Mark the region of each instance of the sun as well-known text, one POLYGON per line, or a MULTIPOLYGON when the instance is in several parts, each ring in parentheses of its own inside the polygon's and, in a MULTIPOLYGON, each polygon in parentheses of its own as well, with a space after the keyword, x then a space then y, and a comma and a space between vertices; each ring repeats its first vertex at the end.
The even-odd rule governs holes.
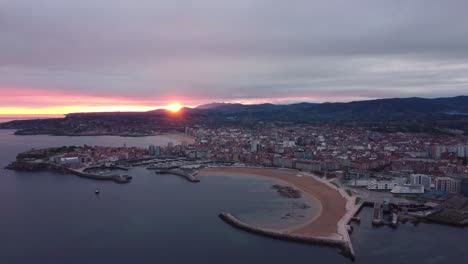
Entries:
POLYGON ((180 111, 183 106, 179 103, 177 102, 173 102, 175 103, 172 103, 166 106, 166 109, 171 112, 174 113, 176 113, 180 111))

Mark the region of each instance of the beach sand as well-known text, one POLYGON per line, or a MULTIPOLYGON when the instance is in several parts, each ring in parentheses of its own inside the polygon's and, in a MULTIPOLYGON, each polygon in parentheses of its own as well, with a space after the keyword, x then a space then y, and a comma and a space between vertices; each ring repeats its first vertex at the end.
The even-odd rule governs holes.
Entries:
POLYGON ((335 238, 339 238, 338 229, 338 223, 346 212, 346 200, 338 191, 323 183, 309 176, 297 177, 298 172, 278 169, 254 168, 224 167, 202 169, 199 173, 198 176, 215 175, 221 175, 226 174, 233 175, 238 174, 262 176, 282 181, 300 190, 305 194, 314 198, 321 204, 321 212, 300 225, 292 226, 286 229, 276 231, 284 233, 295 234, 305 236, 314 236, 335 238))

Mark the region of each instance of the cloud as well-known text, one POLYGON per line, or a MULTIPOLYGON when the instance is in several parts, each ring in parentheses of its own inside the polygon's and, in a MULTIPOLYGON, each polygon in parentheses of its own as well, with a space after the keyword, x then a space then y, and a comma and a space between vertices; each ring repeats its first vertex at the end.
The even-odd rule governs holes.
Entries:
POLYGON ((71 104, 70 100, 41 100, 39 95, 31 94, 28 100, 14 94, 37 90, 44 94, 55 93, 70 94, 83 99, 80 103, 90 105, 127 104, 157 106, 169 100, 178 100, 191 105, 213 101, 244 101, 257 102, 269 100, 276 102, 309 101, 345 101, 357 99, 412 96, 433 97, 465 94, 468 87, 467 73, 468 44, 467 17, 468 1, 374 1, 312 1, 248 0, 228 1, 206 0, 129 1, 103 0, 96 1, 22 0, 3 0, 0 9, 0 93, 8 91, 9 97, 0 99, 0 107, 39 107, 71 104))

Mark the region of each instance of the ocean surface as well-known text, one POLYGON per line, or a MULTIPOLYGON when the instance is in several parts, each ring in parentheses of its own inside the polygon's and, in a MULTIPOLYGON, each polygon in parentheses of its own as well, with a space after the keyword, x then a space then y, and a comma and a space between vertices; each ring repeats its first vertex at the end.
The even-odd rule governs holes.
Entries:
MULTIPOLYGON (((233 228, 219 219, 217 215, 222 211, 229 211, 249 222, 267 226, 272 223, 266 219, 279 219, 286 213, 297 215, 311 213, 295 209, 290 199, 281 198, 271 188, 272 180, 253 177, 207 176, 198 184, 189 183, 182 178, 171 175, 157 175, 143 168, 135 168, 128 173, 135 177, 130 184, 119 185, 112 182, 98 182, 69 175, 50 172, 16 172, 0 169, 0 263, 15 264, 45 263, 49 264, 116 263, 330 263, 353 263, 334 249, 281 241, 250 234, 233 228), (97 186, 102 191, 99 196, 93 195, 97 186)), ((385 227, 373 228, 370 223, 371 209, 364 209, 361 213, 362 223, 354 226, 352 239, 357 256, 356 263, 468 263, 468 252, 466 248, 467 229, 428 224, 404 224, 395 229, 385 227)), ((138 138, 131 138, 108 136, 88 137, 14 136, 12 130, 0 130, 0 166, 3 167, 16 158, 16 154, 31 148, 71 145, 147 146, 151 144, 163 145, 175 140, 161 136, 138 138)), ((291 223, 299 219, 290 219, 291 223)))
POLYGON ((57 118, 62 118, 65 116, 63 115, 0 115, 0 123, 7 122, 15 120, 23 120, 38 119, 57 118))

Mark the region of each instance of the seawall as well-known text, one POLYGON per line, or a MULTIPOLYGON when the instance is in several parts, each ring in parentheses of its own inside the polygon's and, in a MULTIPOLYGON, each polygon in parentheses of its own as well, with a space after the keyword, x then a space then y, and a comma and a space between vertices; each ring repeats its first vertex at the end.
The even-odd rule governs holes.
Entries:
POLYGON ((354 260, 355 258, 354 252, 348 241, 343 240, 324 237, 306 236, 299 235, 295 234, 284 233, 272 230, 255 227, 243 222, 231 214, 226 212, 219 213, 220 218, 232 226, 245 231, 277 239, 317 245, 331 247, 339 248, 342 254, 354 260))
POLYGON ((73 169, 58 165, 53 163, 43 162, 20 162, 16 161, 7 166, 6 169, 21 171, 29 171, 46 170, 50 170, 69 173, 80 177, 97 180, 108 181, 113 181, 117 183, 129 183, 132 177, 128 175, 99 175, 73 169))
POLYGON ((196 183, 201 181, 193 174, 187 173, 180 170, 174 169, 170 169, 168 170, 156 170, 156 173, 159 174, 172 174, 183 177, 189 181, 189 182, 193 182, 196 183))

